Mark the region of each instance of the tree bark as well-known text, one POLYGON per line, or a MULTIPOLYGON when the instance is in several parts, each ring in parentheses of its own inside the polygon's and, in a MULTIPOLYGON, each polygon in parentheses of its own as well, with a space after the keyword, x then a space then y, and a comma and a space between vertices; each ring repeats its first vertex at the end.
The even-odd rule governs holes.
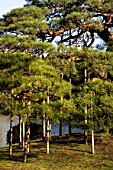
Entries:
POLYGON ((93 126, 91 132, 91 153, 94 154, 94 129, 93 116, 93 102, 92 98, 93 96, 91 91, 91 110, 92 124, 93 126))
POLYGON ((49 122, 49 137, 51 140, 51 131, 52 123, 52 119, 50 119, 49 122))
MULTIPOLYGON (((85 122, 84 135, 84 140, 86 145, 88 145, 88 135, 86 125, 87 127, 87 104, 85 104, 85 122)), ((85 69, 84 72, 84 82, 86 82, 88 78, 87 73, 87 69, 85 69)))
MULTIPOLYGON (((45 112, 42 116, 42 139, 44 142, 46 135, 46 117, 45 112)), ((43 103, 45 103, 45 100, 43 100, 43 103)))
POLYGON ((71 118, 69 116, 69 135, 71 135, 71 118))
POLYGON ((19 116, 19 143, 20 147, 22 143, 22 118, 20 114, 19 116))
MULTIPOLYGON (((62 119, 63 118, 60 118, 59 131, 59 136, 62 136, 62 119)), ((63 96, 61 96, 61 104, 63 101, 63 96)), ((62 117, 62 106, 61 109, 60 113, 61 111, 61 117, 62 117)), ((63 80, 63 73, 62 75, 62 79, 60 80, 63 80)))
POLYGON ((94 154, 94 130, 92 128, 91 133, 91 153, 94 154))
POLYGON ((60 118, 59 130, 59 136, 62 136, 62 120, 60 118))
POLYGON ((49 119, 48 117, 47 124, 47 154, 49 154, 49 143, 50 131, 50 124, 49 119))
POLYGON ((87 129, 84 129, 84 140, 86 145, 88 145, 88 136, 87 129))
POLYGON ((46 135, 46 125, 45 114, 43 114, 42 119, 42 139, 44 142, 46 135))
POLYGON ((84 135, 84 140, 86 145, 88 145, 88 137, 87 126, 86 128, 87 124, 87 104, 85 107, 85 122, 84 135))
POLYGON ((23 148, 24 150, 25 140, 25 122, 23 120, 23 130, 22 133, 23 131, 22 137, 23 135, 23 148))
POLYGON ((27 147, 27 153, 31 152, 30 151, 30 124, 31 123, 27 122, 26 129, 26 135, 27 147))
POLYGON ((24 160, 23 160, 25 164, 27 161, 27 142, 25 142, 24 149, 24 160))
POLYGON ((10 135, 9 148, 9 156, 12 156, 12 152, 13 138, 13 116, 11 114, 10 121, 10 135))
MULTIPOLYGON (((24 163, 27 162, 27 154, 29 153, 30 147, 30 123, 28 122, 26 122, 25 131, 25 137, 24 150, 24 163)), ((28 121, 29 121, 29 120, 28 119, 28 121)))
MULTIPOLYGON (((47 154, 49 154, 49 145, 50 133, 50 118, 48 116, 47 125, 47 154)), ((49 96, 47 96, 47 102, 49 105, 49 96)))

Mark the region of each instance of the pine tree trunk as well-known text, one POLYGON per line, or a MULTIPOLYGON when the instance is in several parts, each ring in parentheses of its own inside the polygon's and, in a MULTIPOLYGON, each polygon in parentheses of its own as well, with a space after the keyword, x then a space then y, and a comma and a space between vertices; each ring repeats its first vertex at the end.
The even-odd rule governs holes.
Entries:
POLYGON ((62 136, 62 120, 60 118, 59 130, 59 136, 62 136))
POLYGON ((93 116, 93 102, 92 98, 93 96, 91 91, 91 114, 92 120, 91 118, 93 127, 92 129, 91 132, 91 153, 94 154, 94 130, 93 129, 94 129, 93 116))
POLYGON ((84 140, 86 145, 88 145, 88 136, 87 129, 84 129, 84 140))
MULTIPOLYGON (((87 128, 85 127, 84 130, 84 140, 86 145, 88 145, 88 137, 87 128)), ((86 127, 87 125, 87 105, 85 108, 85 125, 86 127)))
POLYGON ((24 151, 24 163, 27 162, 27 154, 29 153, 30 147, 30 124, 31 123, 27 122, 25 128, 25 138, 24 151))
POLYGON ((69 118, 69 135, 71 135, 71 118, 69 118))
POLYGON ((12 156, 12 151, 13 137, 13 118, 11 114, 10 123, 10 135, 9 148, 9 156, 12 156))
POLYGON ((45 113, 42 117, 42 139, 44 142, 46 135, 46 126, 45 113))
MULTIPOLYGON (((69 135, 71 135, 71 118, 69 116, 69 135)), ((70 76, 69 82, 72 83, 71 77, 70 76)), ((70 97, 71 99, 71 95, 72 95, 70 90, 70 97)))
POLYGON ((23 141, 22 142, 23 148, 24 150, 25 140, 25 122, 23 120, 23 129, 22 133, 23 131, 22 137, 23 135, 23 141))
MULTIPOLYGON (((69 82, 72 83, 72 80, 70 76, 69 82)), ((72 95, 72 91, 70 91, 70 99, 72 95)))
POLYGON ((50 131, 50 127, 49 118, 47 121, 47 154, 49 154, 49 143, 50 131))
POLYGON ((94 130, 91 130, 91 153, 94 154, 94 130))
MULTIPOLYGON (((88 145, 88 135, 86 125, 87 127, 87 105, 85 105, 85 122, 84 135, 84 140, 86 145, 88 145)), ((84 80, 86 83, 87 79, 87 69, 85 69, 84 72, 84 80)))
POLYGON ((19 143, 20 147, 22 143, 22 118, 20 114, 19 116, 19 143))
MULTIPOLYGON (((62 136, 62 119, 63 118, 60 118, 59 131, 59 136, 62 136)), ((61 104, 63 101, 63 96, 61 96, 61 104)), ((60 113, 61 111, 61 117, 62 117, 62 107, 60 113)), ((62 79, 63 81, 63 77, 62 75, 62 79)))
POLYGON ((30 151, 30 124, 31 123, 27 122, 26 129, 26 135, 27 147, 27 153, 31 152, 30 151))
MULTIPOLYGON (((42 116, 42 140, 45 141, 46 133, 46 118, 45 120, 46 117, 44 113, 42 116)), ((45 103, 45 100, 43 100, 43 103, 45 103)))
POLYGON ((25 142, 24 147, 24 163, 28 162, 27 161, 27 142, 25 142))
MULTIPOLYGON (((47 154, 49 154, 49 145, 50 133, 50 118, 48 118, 47 123, 47 154)), ((49 105, 49 96, 47 96, 47 102, 49 105)))
POLYGON ((52 120, 50 118, 49 122, 50 120, 49 125, 49 137, 51 140, 51 132, 52 120))

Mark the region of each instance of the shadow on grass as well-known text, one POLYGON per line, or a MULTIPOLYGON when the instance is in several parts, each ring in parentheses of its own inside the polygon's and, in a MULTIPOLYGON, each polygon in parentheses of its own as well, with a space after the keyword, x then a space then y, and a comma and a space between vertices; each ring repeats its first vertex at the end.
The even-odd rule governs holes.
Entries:
POLYGON ((35 141, 35 143, 31 143, 31 147, 32 149, 36 148, 39 149, 47 147, 46 146, 46 141, 41 140, 39 141, 35 141))
POLYGON ((9 151, 1 151, 0 149, 0 161, 3 160, 10 160, 10 158, 8 152, 9 151))
MULTIPOLYGON (((1 148, 0 149, 0 161, 1 161, 10 162, 8 161, 17 162, 23 162, 24 152, 24 150, 18 145, 13 145, 13 152, 12 156, 9 156, 9 147, 1 148)), ((45 142, 41 141, 35 141, 34 143, 34 140, 31 144, 30 150, 30 154, 29 152, 27 156, 29 158, 35 157, 35 158, 39 156, 39 155, 43 155, 46 154, 46 147, 45 142)))
MULTIPOLYGON (((87 148, 84 144, 84 137, 83 133, 77 133, 75 134, 62 136, 60 137, 52 137, 50 141, 50 149, 55 149, 56 151, 63 148, 63 145, 69 151, 75 151, 83 153, 92 153, 89 150, 91 142, 91 136, 89 136, 89 145, 87 148)), ((1 149, 0 150, 0 160, 6 161, 10 161, 23 162, 23 155, 24 155, 23 151, 20 147, 19 145, 14 145, 13 148, 13 154, 10 158, 9 156, 8 149, 9 149, 8 147, 1 149)), ((36 158, 41 156, 39 155, 45 155, 46 153, 46 139, 45 141, 41 140, 36 140, 31 142, 30 153, 28 154, 28 158, 36 158)), ((99 137, 97 135, 95 138, 95 141, 98 141, 99 137)))
MULTIPOLYGON (((69 150, 85 153, 90 153, 91 155, 91 134, 88 135, 88 145, 85 144, 84 138, 84 134, 82 133, 74 133, 76 134, 62 136, 60 137, 53 137, 50 142, 50 144, 55 145, 61 146, 65 146, 69 147, 66 149, 69 150)), ((95 143, 97 143, 98 139, 100 142, 100 136, 96 135, 95 138, 95 143)))
POLYGON ((18 144, 14 144, 13 147, 13 151, 12 156, 9 156, 9 147, 1 148, 0 149, 0 160, 5 161, 10 161, 23 162, 23 151, 22 146, 21 148, 18 144))
MULTIPOLYGON (((62 136, 58 137, 52 137, 51 143, 62 144, 66 145, 70 143, 81 144, 85 144, 84 138, 84 134, 82 133, 74 133, 76 134, 62 136)), ((99 144, 101 140, 100 135, 96 134, 95 135, 95 143, 99 142, 99 144)), ((88 137, 88 144, 91 144, 91 134, 89 134, 88 137)))
POLYGON ((78 133, 71 135, 67 135, 59 137, 53 137, 51 141, 52 144, 55 144, 53 143, 57 144, 61 144, 66 145, 70 143, 80 144, 84 144, 84 138, 82 133, 78 133))

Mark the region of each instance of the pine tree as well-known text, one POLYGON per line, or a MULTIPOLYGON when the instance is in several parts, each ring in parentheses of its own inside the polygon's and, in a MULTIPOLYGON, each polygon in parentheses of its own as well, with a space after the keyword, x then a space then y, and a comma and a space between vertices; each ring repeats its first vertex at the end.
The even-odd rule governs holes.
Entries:
POLYGON ((112 8, 113 4, 112 0, 107 1, 105 0, 87 0, 89 1, 81 0, 83 1, 76 0, 66 1, 62 0, 58 1, 54 0, 46 0, 42 1, 34 0, 26 0, 26 1, 31 3, 31 5, 34 5, 43 8, 49 9, 50 13, 46 14, 46 20, 48 24, 49 28, 48 30, 42 30, 41 33, 42 36, 45 36, 45 40, 46 39, 51 42, 59 35, 59 39, 57 39, 57 44, 61 43, 65 44, 69 46, 71 45, 78 46, 91 47, 95 40, 98 36, 103 39, 105 43, 110 41, 113 42, 113 36, 112 32, 113 22, 113 10, 112 8))
MULTIPOLYGON (((112 26, 113 28, 113 12, 112 8, 113 4, 112 0, 107 1, 95 0, 82 1, 76 0, 75 1, 63 0, 56 1, 56 0, 43 1, 33 0, 26 0, 33 6, 24 7, 19 9, 15 9, 5 15, 3 20, 0 21, 1 38, 0 45, 1 68, 0 70, 1 92, 3 108, 8 113, 17 114, 17 110, 27 124, 31 115, 36 114, 37 109, 42 116, 46 116, 46 121, 51 119, 59 121, 62 117, 66 119, 70 117, 72 121, 76 122, 77 126, 93 130, 100 127, 110 127, 112 122, 112 90, 113 70, 112 72, 113 64, 113 55, 111 47, 113 43, 112 26), (90 48, 98 37, 103 39, 107 46, 107 53, 99 50, 93 50, 90 48), (47 96, 49 96, 49 104, 47 101, 47 96), (29 109, 28 105, 29 101, 31 104, 29 109), (85 111, 86 105, 87 107, 86 114, 85 111), (87 120, 87 124, 85 124, 85 119, 87 120), (83 74, 87 71, 87 75, 83 74), (63 97, 63 103, 61 100, 63 97), (26 116, 29 119, 25 119, 26 116)), ((27 148, 25 148, 25 163, 27 156, 27 148)), ((105 47, 103 44, 103 50, 105 47)))
MULTIPOLYGON (((3 96, 4 94, 3 103, 5 109, 10 106, 6 101, 6 95, 10 96, 13 102, 13 106, 16 102, 16 107, 14 110, 14 114, 20 114, 23 118, 23 119, 26 124, 26 128, 29 123, 29 117, 35 113, 38 108, 41 110, 41 114, 43 115, 43 111, 46 111, 46 116, 48 117, 54 118, 56 113, 54 114, 52 107, 45 103, 45 106, 42 101, 46 100, 48 93, 49 88, 49 95, 53 103, 58 101, 59 96, 58 96, 60 92, 60 95, 66 93, 70 92, 71 87, 70 83, 66 82, 67 81, 60 82, 60 78, 57 72, 54 67, 45 61, 44 61, 39 58, 43 58, 43 54, 49 55, 51 52, 51 54, 55 51, 55 47, 51 44, 47 42, 36 41, 40 39, 39 34, 41 29, 45 29, 49 25, 43 22, 44 18, 43 16, 45 9, 43 12, 40 8, 34 7, 30 7, 26 8, 21 8, 21 13, 19 9, 15 9, 11 11, 11 12, 4 16, 4 20, 1 27, 4 31, 4 35, 2 35, 1 42, 1 52, 0 50, 1 56, 1 89, 2 93, 1 96, 3 96), (28 106, 29 101, 31 104, 30 109, 28 106), (39 22, 36 25, 35 22, 39 22), (35 33, 34 30, 38 30, 35 33), (55 93, 55 89, 58 90, 55 93), (14 93, 12 95, 12 89, 14 93), (55 98, 56 95, 56 100, 55 98)), ((27 127, 26 132, 24 155, 24 162, 26 162, 28 150, 29 150, 29 138, 27 127)), ((55 108, 55 104, 51 104, 54 106, 55 108)), ((12 113, 12 108, 10 110, 12 113)))

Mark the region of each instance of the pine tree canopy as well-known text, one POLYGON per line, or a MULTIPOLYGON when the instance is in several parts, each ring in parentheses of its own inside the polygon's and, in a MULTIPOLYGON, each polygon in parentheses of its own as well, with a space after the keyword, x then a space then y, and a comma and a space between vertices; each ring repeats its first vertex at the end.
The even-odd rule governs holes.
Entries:
POLYGON ((84 126, 85 113, 85 109, 87 105, 87 119, 89 119, 89 126, 92 121, 92 112, 97 125, 103 118, 107 119, 108 117, 112 119, 112 98, 113 94, 112 92, 113 70, 113 54, 112 50, 113 42, 113 0, 41 0, 25 0, 29 4, 22 8, 14 9, 4 15, 0 22, 0 81, 1 85, 0 88, 1 92, 0 94, 2 106, 2 111, 4 108, 6 113, 14 113, 18 112, 23 115, 27 113, 31 114, 37 110, 41 113, 45 113, 52 118, 66 118, 71 117, 74 121, 76 120, 80 121, 84 126), (95 49, 92 49, 96 40, 102 40, 103 44, 97 45, 95 49), (50 103, 47 103, 47 98, 49 95, 50 103))
POLYGON ((106 42, 113 41, 113 35, 112 31, 113 25, 113 10, 112 5, 113 7, 113 1, 111 0, 86 0, 81 0, 83 1, 75 0, 70 0, 72 1, 64 0, 58 0, 60 1, 52 0, 44 0, 40 1, 36 0, 30 0, 26 2, 28 2, 32 5, 45 9, 48 9, 48 13, 46 13, 46 22, 48 23, 49 29, 47 30, 42 30, 41 32, 44 37, 45 35, 45 39, 47 39, 52 42, 55 38, 57 36, 59 36, 59 40, 58 40, 57 44, 62 43, 68 45, 83 46, 87 47, 91 47, 95 40, 98 36, 106 42))

